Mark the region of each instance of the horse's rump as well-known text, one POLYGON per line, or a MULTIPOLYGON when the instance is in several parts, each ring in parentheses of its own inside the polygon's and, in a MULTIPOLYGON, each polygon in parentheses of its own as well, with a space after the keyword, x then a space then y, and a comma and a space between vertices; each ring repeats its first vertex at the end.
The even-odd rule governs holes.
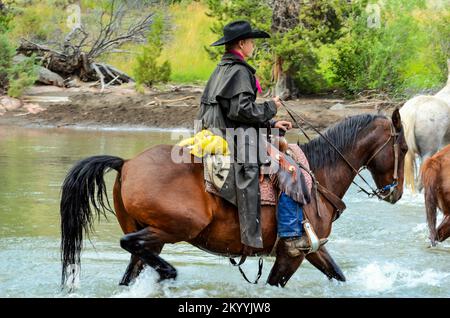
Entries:
POLYGON ((205 227, 212 219, 211 208, 212 201, 208 199, 209 194, 205 192, 203 180, 203 169, 201 164, 195 163, 175 163, 172 159, 172 145, 158 145, 143 152, 125 163, 122 169, 121 182, 121 194, 124 206, 127 211, 133 211, 134 216, 139 223, 157 227, 163 230, 172 232, 176 222, 177 236, 182 237, 186 235, 185 231, 189 231, 189 235, 195 235, 205 227))

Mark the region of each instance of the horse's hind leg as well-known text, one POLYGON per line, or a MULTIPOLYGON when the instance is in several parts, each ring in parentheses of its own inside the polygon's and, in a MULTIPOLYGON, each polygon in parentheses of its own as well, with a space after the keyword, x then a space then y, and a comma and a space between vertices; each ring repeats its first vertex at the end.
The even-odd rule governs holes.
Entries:
MULTIPOLYGON (((117 218, 122 229, 125 234, 132 233, 142 229, 142 226, 139 225, 137 221, 128 214, 123 205, 121 194, 121 188, 120 175, 117 175, 113 190, 114 200, 114 206, 117 218)), ((144 266, 144 263, 139 257, 132 254, 130 260, 129 264, 119 284, 127 286, 138 277, 144 266)))
POLYGON ((131 257, 130 262, 125 272, 121 281, 120 281, 119 285, 123 285, 127 286, 138 277, 144 266, 144 263, 139 257, 132 254, 131 257))
POLYGON ((160 230, 152 228, 149 226, 137 232, 125 235, 120 241, 121 247, 138 257, 146 264, 154 268, 158 273, 160 277, 160 281, 166 279, 176 278, 177 272, 174 267, 159 256, 158 256, 165 242, 170 241, 170 236, 166 233, 160 230))

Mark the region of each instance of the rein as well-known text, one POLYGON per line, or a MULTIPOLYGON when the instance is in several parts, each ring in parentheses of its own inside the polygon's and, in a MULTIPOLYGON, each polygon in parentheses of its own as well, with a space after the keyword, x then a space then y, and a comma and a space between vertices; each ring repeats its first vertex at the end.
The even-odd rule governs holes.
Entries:
POLYGON ((369 198, 376 196, 381 200, 383 200, 391 194, 398 185, 398 139, 399 133, 396 132, 391 121, 391 133, 388 139, 369 159, 358 171, 334 144, 323 134, 308 121, 297 113, 287 107, 286 103, 280 99, 281 103, 289 115, 309 141, 311 139, 301 127, 293 114, 294 114, 310 127, 331 146, 351 169, 355 173, 363 180, 370 189, 369 191, 365 189, 353 180, 351 181, 359 188, 359 192, 363 192, 368 195, 369 198), (366 169, 369 164, 384 147, 390 142, 393 137, 395 137, 393 147, 395 160, 393 182, 390 184, 380 188, 374 189, 360 173, 362 170, 366 169), (384 195, 381 193, 389 190, 389 194, 384 195))

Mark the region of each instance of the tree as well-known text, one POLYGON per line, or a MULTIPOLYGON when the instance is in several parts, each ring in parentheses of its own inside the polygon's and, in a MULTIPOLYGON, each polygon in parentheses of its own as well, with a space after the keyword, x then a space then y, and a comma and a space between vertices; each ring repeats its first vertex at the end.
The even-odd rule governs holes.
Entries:
MULTIPOLYGON (((307 1, 293 0, 265 0, 261 1, 249 0, 232 0, 226 1, 208 0, 209 15, 215 17, 218 21, 211 30, 221 37, 223 27, 226 23, 239 19, 246 19, 255 27, 271 33, 272 38, 264 41, 265 45, 259 47, 253 59, 257 66, 259 74, 263 76, 263 82, 275 85, 274 94, 278 95, 285 99, 296 96, 300 93, 310 93, 318 91, 326 82, 318 71, 319 60, 316 51, 317 47, 325 43, 331 42, 339 37, 342 20, 351 6, 346 2, 339 0, 328 1, 324 0, 307 1)), ((207 48, 214 60, 221 51, 207 48)))
MULTIPOLYGON (((271 29, 273 33, 278 33, 278 37, 283 37, 284 34, 294 29, 299 24, 300 8, 300 0, 273 0, 272 24, 271 29)), ((276 54, 273 69, 273 80, 275 83, 275 89, 274 94, 281 97, 283 99, 287 99, 294 95, 298 95, 299 90, 295 83, 294 78, 295 73, 292 66, 285 68, 283 68, 284 59, 282 55, 276 54)))
POLYGON ((162 16, 158 14, 156 15, 149 34, 147 38, 147 43, 143 48, 142 53, 137 58, 136 66, 133 71, 136 81, 138 85, 144 84, 150 86, 158 82, 166 82, 170 79, 171 68, 168 61, 163 62, 160 67, 157 62, 157 60, 161 55, 163 47, 163 43, 162 39, 164 30, 164 22, 162 16))
POLYGON ((15 54, 15 50, 9 41, 7 34, 9 30, 9 24, 12 19, 12 15, 9 7, 12 3, 12 1, 0 1, 0 95, 6 92, 13 97, 19 97, 25 88, 33 84, 37 78, 37 73, 34 56, 24 59, 17 63, 13 63, 13 58, 15 54))

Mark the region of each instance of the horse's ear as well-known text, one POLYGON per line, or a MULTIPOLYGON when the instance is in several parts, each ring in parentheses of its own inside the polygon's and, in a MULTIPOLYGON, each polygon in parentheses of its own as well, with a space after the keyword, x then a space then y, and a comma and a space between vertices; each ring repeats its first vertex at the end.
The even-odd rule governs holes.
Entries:
POLYGON ((402 128, 401 118, 399 110, 399 108, 396 108, 393 113, 392 116, 392 122, 397 132, 399 132, 402 128))

